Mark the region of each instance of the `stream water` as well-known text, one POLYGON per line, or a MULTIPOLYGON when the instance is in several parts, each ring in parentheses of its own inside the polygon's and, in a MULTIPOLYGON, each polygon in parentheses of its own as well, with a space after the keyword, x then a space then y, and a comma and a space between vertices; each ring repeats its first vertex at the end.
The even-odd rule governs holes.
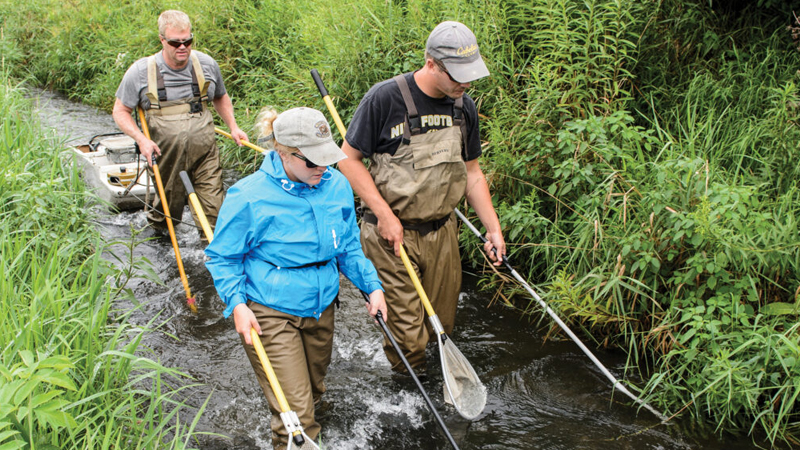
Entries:
MULTIPOLYGON (((543 340, 542 334, 516 312, 489 303, 492 295, 478 291, 475 276, 467 273, 452 340, 472 364, 488 390, 488 402, 482 414, 474 421, 463 420, 443 399, 437 348, 429 347, 429 375, 423 384, 461 449, 757 449, 747 437, 696 436, 686 421, 665 426, 645 410, 638 413, 626 396, 614 395, 607 379, 571 341, 543 340)), ((203 263, 203 253, 197 232, 186 224, 177 226, 179 243, 191 289, 200 311, 193 315, 187 307, 169 238, 151 239, 135 247, 134 254, 149 259, 164 285, 137 277, 128 283, 139 304, 130 320, 141 327, 151 322, 166 323, 144 340, 143 355, 184 371, 198 382, 180 397, 196 408, 209 401, 196 429, 208 434, 198 436, 197 447, 204 449, 270 449, 269 410, 231 322, 222 318, 223 308, 203 263)), ((381 331, 367 315, 360 296, 346 280, 342 286, 342 307, 337 311, 333 359, 326 382, 328 389, 320 419, 326 449, 442 449, 451 448, 414 384, 392 376, 381 348, 381 331)), ((31 97, 38 103, 42 123, 72 144, 86 143, 93 135, 118 131, 110 115, 46 91, 31 90, 31 97)), ((97 222, 107 240, 121 242, 112 251, 122 256, 134 230, 146 228, 143 211, 112 214, 101 212, 97 222)), ((623 375, 624 355, 599 350, 594 353, 617 376, 623 375)), ((133 303, 121 302, 118 308, 133 308, 133 303)), ((183 219, 192 223, 187 209, 183 219)), ((138 238, 152 236, 145 230, 138 238)), ((183 421, 192 417, 183 412, 183 421)))

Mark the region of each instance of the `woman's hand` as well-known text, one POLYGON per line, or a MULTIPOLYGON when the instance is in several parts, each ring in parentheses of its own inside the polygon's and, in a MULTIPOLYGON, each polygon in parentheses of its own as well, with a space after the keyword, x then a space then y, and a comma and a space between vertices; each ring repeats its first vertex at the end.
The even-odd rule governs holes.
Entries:
POLYGON ((253 327, 260 336, 262 332, 260 326, 252 311, 244 302, 235 307, 233 313, 236 331, 244 337, 246 344, 253 345, 251 338, 250 329, 253 327))
POLYGON ((375 317, 378 311, 380 311, 384 320, 388 319, 387 318, 387 309, 383 291, 378 289, 369 294, 369 302, 365 306, 367 307, 368 311, 371 316, 375 317))

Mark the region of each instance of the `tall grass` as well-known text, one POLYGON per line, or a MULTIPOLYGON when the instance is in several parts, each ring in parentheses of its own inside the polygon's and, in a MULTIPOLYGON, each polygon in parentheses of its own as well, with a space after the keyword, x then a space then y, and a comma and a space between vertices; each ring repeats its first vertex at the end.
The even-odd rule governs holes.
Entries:
MULTIPOLYGON (((722 430, 747 430, 774 443, 796 441, 800 421, 797 395, 798 287, 800 283, 800 237, 798 233, 798 96, 796 77, 800 56, 786 28, 792 17, 783 2, 769 0, 737 10, 733 3, 696 0, 591 0, 355 1, 240 2, 200 0, 180 5, 192 16, 198 49, 214 55, 221 64, 240 124, 247 128, 260 106, 325 108, 307 71, 318 68, 346 125, 364 93, 373 83, 421 66, 427 33, 439 20, 461 20, 474 30, 493 76, 476 82, 472 94, 481 110, 485 167, 515 266, 541 289, 547 302, 599 344, 627 349, 631 368, 646 367, 648 401, 671 413, 682 412, 722 430)), ((121 75, 134 60, 158 50, 155 21, 162 7, 151 2, 116 4, 85 0, 66 3, 45 1, 0 5, 5 22, 0 47, 19 75, 26 75, 89 103, 108 108, 121 75)), ((525 293, 497 273, 486 285, 501 288, 503 299, 534 317, 538 310, 525 293)), ((226 163, 252 172, 255 159, 250 149, 225 149, 226 163)), ((481 261, 478 244, 462 235, 466 263, 481 261)))
POLYGON ((178 415, 186 409, 179 395, 187 383, 186 375, 138 355, 144 331, 128 325, 126 312, 112 310, 112 301, 120 292, 112 282, 122 274, 100 256, 109 244, 103 242, 91 222, 91 199, 76 171, 59 159, 60 146, 54 138, 45 138, 28 102, 4 72, 0 92, 0 165, 5 173, 0 179, 0 343, 0 446, 4 449, 27 449, 187 448, 193 431, 191 423, 178 415))

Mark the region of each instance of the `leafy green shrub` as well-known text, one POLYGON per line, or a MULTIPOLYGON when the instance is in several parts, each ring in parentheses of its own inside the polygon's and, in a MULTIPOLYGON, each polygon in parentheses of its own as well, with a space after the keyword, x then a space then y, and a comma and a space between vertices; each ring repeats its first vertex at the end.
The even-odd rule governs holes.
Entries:
MULTIPOLYGON (((426 35, 441 19, 461 20, 475 31, 492 76, 475 83, 472 93, 480 109, 486 171, 515 266, 543 288, 543 298, 600 344, 627 348, 631 365, 644 361, 653 372, 647 388, 651 401, 675 413, 691 402, 690 414, 721 428, 765 432, 770 442, 795 439, 798 431, 796 366, 798 266, 798 92, 796 79, 800 56, 785 25, 793 19, 782 2, 762 1, 739 10, 703 0, 630 1, 518 0, 355 2, 297 1, 214 2, 207 0, 188 4, 199 48, 219 60, 241 124, 246 129, 261 106, 289 107, 303 105, 325 109, 307 71, 318 68, 346 125, 364 93, 373 83, 421 66, 426 35)), ((119 80, 132 61, 158 50, 155 25, 161 6, 153 2, 117 4, 88 0, 66 3, 44 1, 0 5, 4 18, 2 44, 17 73, 96 105, 109 109, 119 80)), ((50 209, 73 207, 36 199, 60 184, 78 181, 59 173, 51 179, 31 183, 31 193, 15 191, 12 206, 32 216, 32 223, 44 230, 50 209)), ((538 308, 500 273, 486 286, 502 286, 505 300, 531 315, 538 308)), ((258 162, 252 151, 225 144, 226 163, 251 172, 258 162)), ((477 246, 464 234, 465 261, 479 261, 477 246)), ((5 183, 27 184, 28 170, 18 170, 5 183)), ((83 226, 79 220, 67 228, 75 232, 83 226)), ((85 246, 74 257, 85 258, 85 246)))
POLYGON ((130 326, 124 311, 111 312, 112 300, 121 293, 124 270, 115 268, 101 256, 112 244, 103 243, 91 221, 92 195, 87 192, 75 167, 62 163, 59 153, 63 146, 51 138, 45 138, 29 104, 5 76, 0 85, 0 164, 5 172, 0 179, 0 274, 0 368, 0 449, 186 448, 194 428, 181 422, 176 415, 186 407, 176 396, 186 383, 186 375, 136 355, 144 331, 130 326))

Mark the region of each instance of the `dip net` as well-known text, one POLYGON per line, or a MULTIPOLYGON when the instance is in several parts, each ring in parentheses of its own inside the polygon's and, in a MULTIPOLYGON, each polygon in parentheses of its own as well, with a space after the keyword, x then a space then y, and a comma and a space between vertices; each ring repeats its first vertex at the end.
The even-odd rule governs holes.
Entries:
POLYGON ((444 398, 446 402, 452 404, 461 415, 468 419, 474 419, 482 412, 486 405, 487 395, 486 389, 469 362, 457 348, 448 340, 442 340, 440 344, 440 354, 444 377, 444 398))

